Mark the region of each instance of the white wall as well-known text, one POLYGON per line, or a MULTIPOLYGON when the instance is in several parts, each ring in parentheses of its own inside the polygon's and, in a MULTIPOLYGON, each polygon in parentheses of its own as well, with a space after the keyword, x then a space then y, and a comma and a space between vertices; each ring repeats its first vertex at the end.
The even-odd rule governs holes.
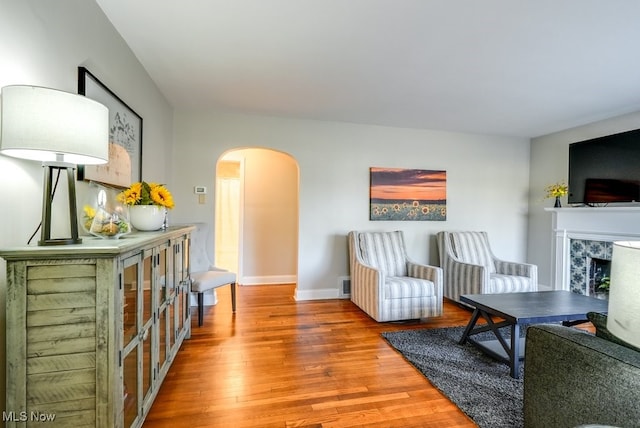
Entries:
POLYGON ((297 299, 338 297, 338 277, 348 274, 348 263, 346 234, 353 229, 404 230, 409 254, 418 261, 436 263, 435 233, 440 230, 462 229, 485 230, 490 233, 493 248, 498 256, 517 261, 526 260, 526 246, 529 167, 529 140, 523 139, 331 122, 314 121, 214 112, 176 111, 174 125, 176 146, 173 154, 174 186, 178 191, 173 220, 179 222, 212 222, 214 197, 209 197, 207 204, 199 205, 194 197, 184 190, 200 184, 214 182, 216 161, 225 151, 240 147, 264 147, 282 151, 291 155, 298 163, 300 171, 300 207, 297 299), (446 222, 372 222, 368 220, 369 204, 369 168, 373 166, 447 170, 448 218, 446 222))
MULTIPOLYGON (((77 66, 85 66, 141 116, 144 120, 143 151, 143 173, 146 180, 170 183, 171 171, 168 165, 172 141, 172 109, 119 35, 113 28, 95 2, 84 0, 0 0, 0 87, 15 84, 44 86, 77 93, 77 66)), ((43 176, 42 167, 37 163, 0 156, 0 247, 24 245, 40 221, 43 176)), ((4 402, 4 381, 5 306, 6 286, 4 261, 0 261, 0 384, 3 392, 0 400, 4 402)), ((64 205, 53 213, 55 228, 68 223, 65 211, 69 206, 64 205)), ((85 183, 78 183, 78 199, 82 200, 85 183)), ((62 192, 55 196, 63 201, 66 195, 62 192)))
MULTIPOLYGON (((553 200, 543 200, 545 187, 558 181, 563 180, 568 183, 568 148, 571 143, 640 128, 640 112, 597 122, 533 139, 531 143, 531 175, 530 179, 531 193, 529 198, 530 210, 530 215, 528 237, 528 257, 530 262, 538 265, 539 284, 552 286, 551 262, 552 258, 552 244, 551 213, 544 211, 544 207, 553 206, 553 200)), ((567 198, 563 198, 563 207, 567 198)))

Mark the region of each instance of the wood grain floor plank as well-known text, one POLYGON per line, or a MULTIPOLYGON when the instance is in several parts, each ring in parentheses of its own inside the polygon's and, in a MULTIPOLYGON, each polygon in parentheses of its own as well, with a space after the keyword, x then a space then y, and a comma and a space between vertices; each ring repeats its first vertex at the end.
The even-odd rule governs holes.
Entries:
POLYGON ((238 286, 238 308, 235 314, 231 312, 230 294, 226 287, 218 290, 219 304, 205 309, 204 325, 198 328, 196 316, 192 321, 192 337, 184 343, 173 364, 144 423, 144 428, 185 427, 296 427, 300 428, 355 427, 475 427, 474 423, 432 385, 381 337, 381 332, 407 329, 434 328, 465 325, 470 317, 470 311, 445 301, 443 316, 427 320, 377 324, 348 300, 294 301, 294 285, 238 286))

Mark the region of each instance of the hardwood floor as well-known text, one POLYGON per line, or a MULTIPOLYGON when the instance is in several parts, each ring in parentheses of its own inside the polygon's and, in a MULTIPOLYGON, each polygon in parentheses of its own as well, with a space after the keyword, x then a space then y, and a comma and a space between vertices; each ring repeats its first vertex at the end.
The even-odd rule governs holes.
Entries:
POLYGON ((471 312, 445 301, 444 316, 420 322, 392 323, 376 323, 348 300, 332 300, 297 302, 293 299, 294 285, 238 287, 238 308, 235 316, 231 310, 229 287, 218 289, 219 304, 206 308, 204 325, 198 328, 196 308, 192 308, 192 337, 185 342, 167 376, 144 424, 144 428, 167 427, 402 427, 476 427, 474 423, 444 396, 382 339, 380 332, 413 328, 431 328, 466 325, 471 312))

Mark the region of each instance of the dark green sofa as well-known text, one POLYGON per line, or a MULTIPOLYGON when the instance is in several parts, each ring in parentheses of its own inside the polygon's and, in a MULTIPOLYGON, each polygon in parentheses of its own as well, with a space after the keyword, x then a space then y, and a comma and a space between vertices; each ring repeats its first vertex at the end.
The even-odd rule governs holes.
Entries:
POLYGON ((621 427, 640 427, 640 352, 628 348, 574 328, 547 324, 528 327, 527 331, 524 371, 524 414, 525 428, 566 428, 590 424, 607 425, 621 427))

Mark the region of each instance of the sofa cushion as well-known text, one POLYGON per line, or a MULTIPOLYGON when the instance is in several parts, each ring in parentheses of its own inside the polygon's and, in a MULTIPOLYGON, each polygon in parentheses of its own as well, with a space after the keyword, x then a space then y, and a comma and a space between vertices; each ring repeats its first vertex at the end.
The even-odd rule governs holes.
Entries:
POLYGON ((410 277, 387 277, 384 286, 384 299, 395 299, 418 298, 436 296, 436 289, 435 284, 431 281, 423 279, 410 277))
POLYGON ((191 274, 191 291, 200 293, 228 284, 236 283, 236 274, 225 270, 211 270, 203 272, 196 272, 191 274))
POLYGON ((640 348, 638 348, 620 339, 612 333, 607 329, 607 320, 608 318, 606 314, 604 314, 593 312, 589 312, 587 316, 589 320, 594 326, 596 330, 596 336, 606 340, 626 347, 640 352, 640 348))
POLYGON ((620 427, 638 427, 640 416, 640 353, 612 343, 580 329, 558 325, 537 324, 529 327, 526 332, 524 375, 524 426, 528 428, 573 427, 589 424, 608 425, 620 427))

